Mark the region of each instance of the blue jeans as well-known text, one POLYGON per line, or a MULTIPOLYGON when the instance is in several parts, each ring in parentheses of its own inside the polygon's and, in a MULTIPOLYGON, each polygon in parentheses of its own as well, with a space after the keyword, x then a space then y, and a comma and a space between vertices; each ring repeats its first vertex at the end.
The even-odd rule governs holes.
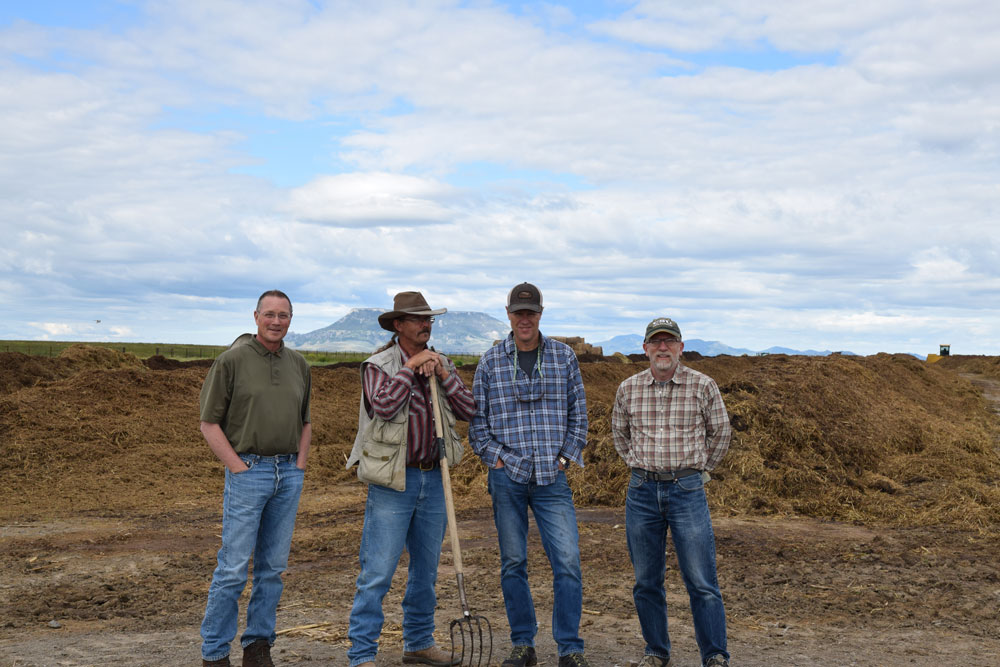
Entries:
POLYGON ((287 565, 295 518, 304 479, 304 471, 298 468, 295 454, 270 457, 242 453, 241 458, 250 470, 233 475, 227 468, 225 475, 222 539, 201 628, 203 659, 216 660, 229 655, 231 642, 237 631, 238 601, 247 581, 248 565, 252 554, 254 563, 252 591, 247 611, 247 627, 240 640, 243 647, 263 638, 273 645, 275 638, 276 610, 283 588, 281 576, 287 565))
POLYGON ((666 570, 666 538, 668 530, 671 534, 682 578, 688 592, 696 637, 703 663, 718 653, 729 658, 727 650, 725 612, 716 574, 715 541, 701 475, 693 475, 666 482, 648 481, 634 471, 630 478, 626 504, 626 529, 629 551, 635 574, 634 601, 646 645, 644 653, 669 658, 670 649, 664 581, 666 570))
POLYGON ((447 523, 440 469, 424 471, 407 466, 404 492, 373 484, 369 484, 359 558, 361 570, 356 583, 357 588, 349 621, 348 636, 352 644, 347 653, 351 667, 375 659, 384 619, 382 603, 390 585, 404 547, 410 555, 406 590, 402 602, 404 651, 421 651, 434 645, 434 612, 436 605, 435 588, 441 549, 447 523))
POLYGON ((533 482, 525 484, 512 481, 504 469, 490 469, 488 481, 499 542, 501 561, 501 584, 513 646, 533 646, 537 627, 533 602, 528 582, 527 561, 528 507, 532 510, 553 574, 554 602, 552 616, 552 631, 560 656, 584 652, 584 643, 578 634, 582 609, 582 583, 578 531, 571 490, 567 483, 565 473, 560 471, 552 484, 538 485, 533 482))

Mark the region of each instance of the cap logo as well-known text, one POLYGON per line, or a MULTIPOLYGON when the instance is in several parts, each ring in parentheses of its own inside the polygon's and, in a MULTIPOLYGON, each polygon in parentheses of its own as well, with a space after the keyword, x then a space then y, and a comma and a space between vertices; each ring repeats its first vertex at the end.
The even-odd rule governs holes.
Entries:
POLYGON ((522 291, 517 294, 517 298, 522 299, 527 299, 532 297, 532 293, 527 291, 522 291))

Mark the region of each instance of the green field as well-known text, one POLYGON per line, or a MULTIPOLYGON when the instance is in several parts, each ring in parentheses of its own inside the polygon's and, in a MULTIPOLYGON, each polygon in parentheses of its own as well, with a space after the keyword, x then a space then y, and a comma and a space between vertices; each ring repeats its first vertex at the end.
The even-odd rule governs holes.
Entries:
MULTIPOLYGON (((156 355, 183 361, 202 359, 213 359, 228 347, 227 346, 157 343, 131 343, 55 341, 34 341, 0 340, 0 352, 17 352, 28 355, 51 357, 57 356, 67 347, 78 344, 107 348, 126 353, 131 353, 142 360, 156 355)), ((370 356, 371 352, 343 352, 309 351, 299 350, 311 365, 325 365, 344 362, 361 361, 370 356)), ((450 357, 458 366, 479 361, 477 355, 456 355, 450 357)))

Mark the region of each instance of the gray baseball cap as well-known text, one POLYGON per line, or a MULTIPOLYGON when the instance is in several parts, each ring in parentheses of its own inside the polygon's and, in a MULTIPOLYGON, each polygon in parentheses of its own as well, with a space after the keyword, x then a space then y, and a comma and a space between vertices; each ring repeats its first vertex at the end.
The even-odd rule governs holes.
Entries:
POLYGON ((540 290, 535 286, 526 282, 518 285, 511 289, 508 295, 507 302, 507 312, 513 312, 523 310, 531 310, 537 312, 542 312, 543 308, 542 303, 542 296, 540 290))
POLYGON ((644 343, 648 343, 651 337, 656 334, 662 332, 667 333, 673 336, 678 340, 682 340, 681 332, 678 325, 672 319, 663 317, 652 320, 647 326, 645 334, 644 343))

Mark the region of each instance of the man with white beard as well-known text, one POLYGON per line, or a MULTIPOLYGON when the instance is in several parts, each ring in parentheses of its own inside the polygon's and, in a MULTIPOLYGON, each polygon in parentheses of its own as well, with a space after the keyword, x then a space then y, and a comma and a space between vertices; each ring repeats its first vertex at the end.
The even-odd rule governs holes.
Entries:
POLYGON ((626 535, 635 577, 633 597, 646 647, 639 667, 667 667, 671 664, 664 582, 666 566, 666 536, 671 533, 683 581, 687 588, 702 665, 706 667, 728 667, 725 612, 716 574, 715 542, 704 487, 709 472, 719 464, 729 448, 731 432, 728 416, 718 387, 711 378, 680 363, 684 345, 678 325, 671 318, 655 318, 646 328, 643 348, 650 361, 650 368, 625 380, 618 389, 612 416, 612 430, 615 447, 631 470, 626 502, 626 535))

